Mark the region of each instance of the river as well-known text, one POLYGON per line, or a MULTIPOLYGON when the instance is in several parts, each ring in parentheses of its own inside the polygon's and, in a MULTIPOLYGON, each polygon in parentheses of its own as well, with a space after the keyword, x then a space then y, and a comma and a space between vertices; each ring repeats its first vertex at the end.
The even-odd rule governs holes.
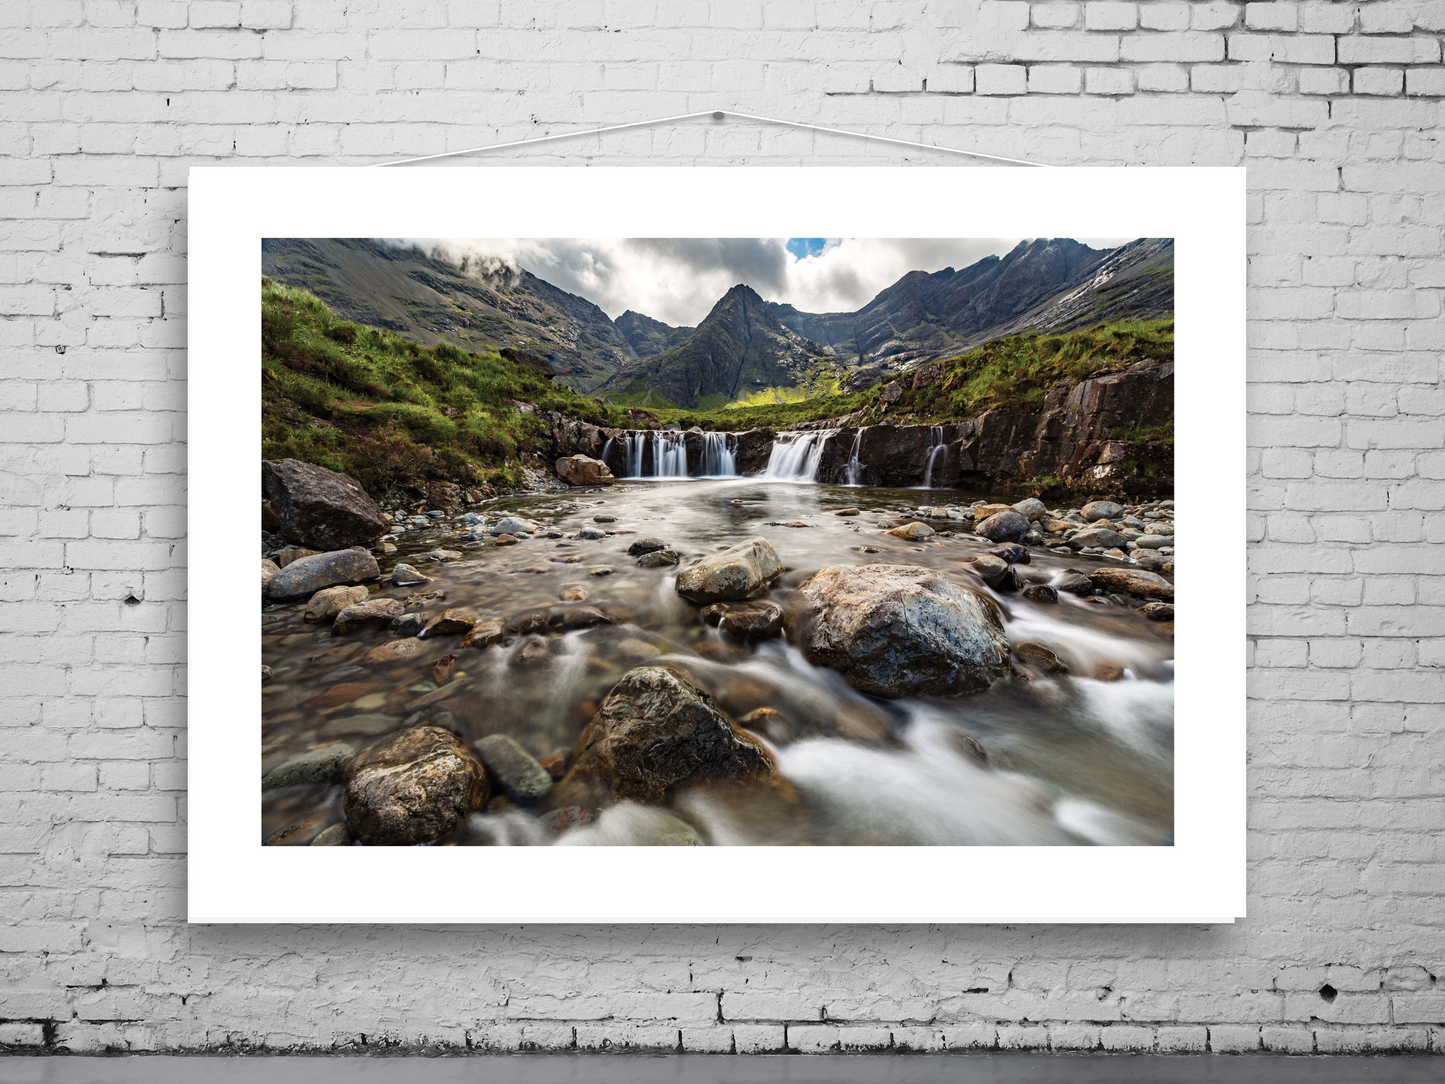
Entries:
MULTIPOLYGON (((799 583, 829 565, 879 563, 927 566, 970 588, 992 594, 965 561, 995 547, 966 532, 912 542, 885 534, 876 522, 930 505, 967 505, 988 494, 821 485, 757 476, 746 478, 622 481, 608 488, 510 495, 476 508, 490 523, 510 513, 534 520, 544 529, 514 545, 464 543, 451 521, 402 535, 381 568, 406 560, 431 579, 419 586, 373 588, 402 600, 424 590, 446 595, 417 603, 428 613, 462 605, 501 621, 595 606, 612 622, 581 630, 539 629, 484 650, 460 647, 458 636, 429 638, 424 655, 392 663, 364 664, 360 657, 393 635, 381 628, 339 636, 302 618, 305 603, 265 606, 262 618, 262 661, 275 675, 263 688, 262 773, 309 749, 342 739, 357 749, 400 728, 425 722, 448 727, 469 741, 506 733, 540 760, 570 750, 612 685, 631 667, 661 661, 687 671, 734 721, 762 706, 778 710, 777 724, 762 736, 798 799, 779 809, 766 802, 745 806, 702 790, 681 800, 672 811, 710 844, 1155 845, 1173 842, 1173 642, 1171 633, 1130 609, 1064 594, 1053 605, 999 592, 1008 639, 1047 644, 1069 667, 1069 677, 1009 677, 981 693, 947 698, 884 700, 857 693, 833 672, 811 666, 781 638, 746 647, 709 626, 672 587, 677 568, 639 568, 625 550, 635 539, 655 535, 688 560, 756 535, 770 541, 787 569, 765 595, 787 608, 796 604, 799 583), (432 664, 446 654, 456 655, 450 678, 438 686, 432 664), (461 552, 460 559, 437 563, 424 556, 439 546, 461 552), (583 528, 611 532, 596 541, 573 537, 583 528), (987 753, 982 763, 965 734, 987 753), (857 518, 833 514, 854 506, 857 518)), ((648 826, 620 814, 558 836, 539 829, 537 811, 516 807, 474 814, 450 843, 640 842, 648 826)), ((263 834, 301 843, 342 820, 340 785, 316 784, 263 792, 263 834)), ((1071 568, 1086 573, 1106 560, 1033 548, 1031 568, 1056 577, 1071 568)), ((957 524, 928 520, 940 533, 957 524)))

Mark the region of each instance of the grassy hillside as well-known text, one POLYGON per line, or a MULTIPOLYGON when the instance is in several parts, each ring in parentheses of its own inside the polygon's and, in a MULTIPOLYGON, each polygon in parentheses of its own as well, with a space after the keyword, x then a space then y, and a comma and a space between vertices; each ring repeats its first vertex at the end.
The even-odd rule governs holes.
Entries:
MULTIPOLYGON (((997 408, 1027 415, 1041 411, 1047 391, 1056 386, 1071 386, 1092 375, 1124 369, 1145 360, 1172 360, 1174 347, 1173 320, 1122 322, 1065 334, 1030 332, 1001 339, 936 363, 944 368, 943 378, 917 390, 907 390, 886 413, 890 422, 906 416, 919 423, 942 423, 997 408)), ((742 406, 702 413, 679 410, 656 410, 662 420, 708 428, 740 430, 764 425, 776 427, 843 416, 863 409, 868 422, 884 420, 879 386, 859 393, 825 395, 794 402, 742 406)))
POLYGON ((494 352, 470 353, 445 343, 427 348, 399 335, 343 321, 310 293, 262 279, 263 456, 268 459, 294 457, 353 475, 374 493, 397 483, 444 477, 486 482, 507 488, 522 484, 518 460, 546 446, 546 425, 533 413, 518 409, 519 402, 561 412, 602 425, 626 425, 622 410, 601 406, 525 366, 504 359, 494 352))
MULTIPOLYGON (((549 448, 548 428, 532 408, 555 411, 602 426, 636 427, 620 405, 603 405, 492 351, 470 353, 446 343, 427 348, 399 335, 342 320, 310 293, 262 279, 263 457, 295 457, 353 475, 375 494, 397 484, 447 478, 511 488, 523 485, 520 463, 549 448)), ((1041 409, 1047 390, 1148 359, 1165 360, 1173 357, 1173 321, 1119 323, 1061 335, 1032 332, 1002 339, 941 362, 943 378, 905 393, 885 411, 878 387, 850 394, 826 394, 796 401, 755 403, 707 411, 650 408, 661 421, 718 430, 782 427, 860 413, 864 421, 940 423, 997 408, 1032 414, 1041 409)), ((1119 434, 1121 440, 1170 440, 1170 431, 1119 434)))

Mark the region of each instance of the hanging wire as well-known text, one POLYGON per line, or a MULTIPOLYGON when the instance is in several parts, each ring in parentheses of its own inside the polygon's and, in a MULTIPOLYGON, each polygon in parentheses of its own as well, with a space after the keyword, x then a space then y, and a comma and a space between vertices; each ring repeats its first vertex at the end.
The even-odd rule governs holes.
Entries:
POLYGON ((580 131, 548 135, 404 159, 373 163, 372 168, 399 166, 485 152, 539 144, 561 140, 710 117, 717 121, 728 117, 908 147, 960 155, 1023 166, 1050 168, 1047 164, 964 149, 913 141, 777 118, 726 111, 700 111, 691 113, 606 126, 580 131))

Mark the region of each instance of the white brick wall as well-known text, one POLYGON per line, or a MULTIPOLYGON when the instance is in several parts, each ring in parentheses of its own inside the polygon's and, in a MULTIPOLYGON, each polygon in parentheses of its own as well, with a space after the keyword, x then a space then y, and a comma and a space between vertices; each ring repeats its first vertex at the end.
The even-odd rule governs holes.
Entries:
MULTIPOLYGON (((1445 1039, 1441 762, 1445 757, 1445 394, 1441 388, 1445 152, 1440 0, 1275 3, 755 0, 455 0, 337 4, 322 0, 20 0, 0 8, 0 652, 0 1044, 77 1050, 365 1048, 794 1050, 1038 1048, 1185 1051, 1434 1049, 1445 1039), (660 928, 188 928, 185 924, 185 176, 192 163, 357 163, 712 107, 770 114, 1066 164, 1248 164, 1250 173, 1251 918, 1236 927, 660 928)), ((706 123, 547 146, 528 160, 575 163, 960 162, 950 157, 792 131, 706 123)))

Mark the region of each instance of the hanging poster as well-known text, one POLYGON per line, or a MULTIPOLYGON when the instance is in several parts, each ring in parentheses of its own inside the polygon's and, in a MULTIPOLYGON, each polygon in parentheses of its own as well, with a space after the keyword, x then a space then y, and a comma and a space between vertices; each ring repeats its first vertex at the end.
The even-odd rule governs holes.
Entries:
POLYGON ((1243 913, 1243 172, 1234 169, 196 169, 191 182, 191 917, 193 921, 1229 921, 1243 913))

